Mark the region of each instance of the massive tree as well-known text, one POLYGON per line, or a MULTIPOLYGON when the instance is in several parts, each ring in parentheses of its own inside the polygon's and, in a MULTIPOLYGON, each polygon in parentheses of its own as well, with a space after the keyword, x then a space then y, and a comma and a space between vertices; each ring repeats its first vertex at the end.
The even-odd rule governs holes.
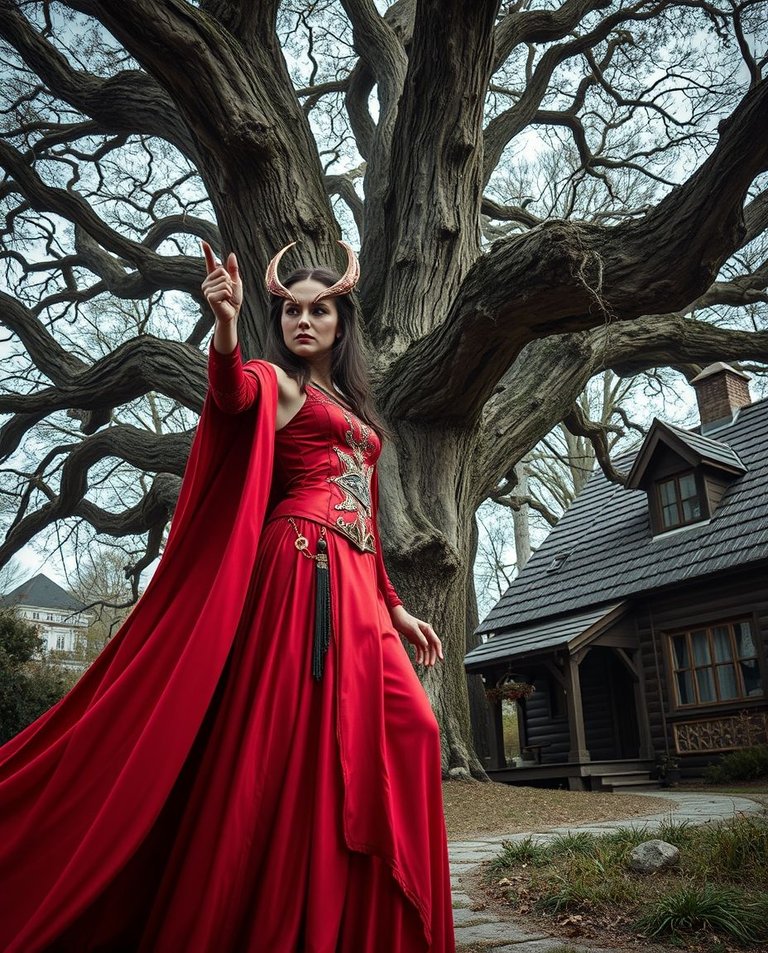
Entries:
POLYGON ((768 360, 768 331, 701 320, 703 307, 764 302, 767 266, 753 255, 767 222, 768 89, 758 48, 765 4, 731 0, 721 8, 703 0, 571 0, 501 5, 497 0, 340 0, 336 3, 159 0, 73 1, 57 4, 0 0, 5 77, 0 157, 7 291, 0 293, 0 318, 26 356, 29 370, 0 396, 0 455, 7 460, 44 421, 63 411, 79 422, 79 437, 39 450, 34 472, 11 473, 17 509, 0 552, 0 565, 47 527, 76 518, 104 536, 144 535, 146 552, 132 566, 134 577, 160 552, 193 430, 144 429, 121 419, 119 411, 152 391, 199 413, 205 389, 205 348, 213 323, 199 290, 205 273, 195 240, 206 237, 222 255, 235 248, 243 265, 246 298, 239 329, 245 356, 260 356, 268 304, 262 281, 264 265, 280 246, 301 239, 285 263, 337 261, 341 224, 361 248, 361 301, 379 407, 395 435, 382 454, 382 527, 392 579, 411 611, 430 620, 443 639, 447 659, 423 678, 443 730, 445 772, 484 777, 471 741, 463 658, 470 604, 474 513, 536 441, 569 415, 587 380, 607 367, 625 375, 665 364, 689 371, 715 359, 768 360), (104 355, 72 342, 91 304, 134 300, 182 302, 175 333, 158 334, 146 323, 104 355), (503 184, 518 144, 534 150, 546 137, 554 149, 572 149, 578 161, 546 216, 535 197, 503 184), (141 498, 121 510, 102 506, 89 495, 90 475, 109 457, 150 477, 141 498), (147 195, 160 162, 177 176, 147 195), (589 215, 574 214, 586 189, 600 193, 589 215))

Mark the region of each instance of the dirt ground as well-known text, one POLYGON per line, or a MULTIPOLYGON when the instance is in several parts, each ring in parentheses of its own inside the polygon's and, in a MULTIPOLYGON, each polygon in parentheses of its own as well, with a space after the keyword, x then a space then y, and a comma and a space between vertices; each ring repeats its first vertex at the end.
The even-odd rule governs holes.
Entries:
POLYGON ((629 818, 675 810, 668 800, 637 795, 590 792, 577 792, 515 786, 496 782, 458 781, 451 780, 443 783, 443 796, 448 840, 468 840, 480 834, 508 834, 532 831, 545 831, 555 827, 577 824, 629 818))

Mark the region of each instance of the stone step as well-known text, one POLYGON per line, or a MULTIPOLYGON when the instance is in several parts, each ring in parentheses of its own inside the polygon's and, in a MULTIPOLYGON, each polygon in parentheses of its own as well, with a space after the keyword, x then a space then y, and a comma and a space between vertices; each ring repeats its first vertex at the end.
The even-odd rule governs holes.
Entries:
POLYGON ((659 788, 658 782, 649 779, 645 780, 625 780, 627 781, 609 779, 605 779, 600 789, 603 791, 612 791, 616 790, 627 791, 648 791, 652 790, 657 791, 659 788))

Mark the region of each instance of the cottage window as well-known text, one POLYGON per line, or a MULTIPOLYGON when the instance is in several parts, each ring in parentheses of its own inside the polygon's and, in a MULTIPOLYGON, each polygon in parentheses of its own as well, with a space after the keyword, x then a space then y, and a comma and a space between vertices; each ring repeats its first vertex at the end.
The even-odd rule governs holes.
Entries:
POLYGON ((762 696, 762 685, 756 641, 748 621, 744 620, 697 628, 669 636, 677 701, 678 706, 705 705, 762 696))
POLYGON ((693 471, 689 471, 658 482, 658 495, 663 527, 666 530, 696 522, 702 518, 701 505, 697 484, 696 477, 693 471))

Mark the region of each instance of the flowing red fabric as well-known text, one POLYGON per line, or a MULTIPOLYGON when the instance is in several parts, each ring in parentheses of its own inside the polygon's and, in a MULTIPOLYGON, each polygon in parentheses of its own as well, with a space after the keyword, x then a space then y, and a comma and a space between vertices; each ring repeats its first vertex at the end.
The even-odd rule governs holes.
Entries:
MULTIPOLYGON (((209 390, 195 436, 165 552, 148 587, 121 629, 65 698, 0 750, 0 948, 8 953, 324 953, 453 953, 454 947, 437 723, 377 587, 376 556, 360 552, 339 533, 328 532, 334 630, 321 682, 312 680, 309 662, 314 619, 314 563, 296 551, 294 527, 284 517, 267 522, 275 449, 276 379, 270 365, 257 360, 246 365, 258 382, 258 400, 237 415, 221 411, 209 390)), ((314 552, 321 524, 297 517, 296 523, 314 552)))

